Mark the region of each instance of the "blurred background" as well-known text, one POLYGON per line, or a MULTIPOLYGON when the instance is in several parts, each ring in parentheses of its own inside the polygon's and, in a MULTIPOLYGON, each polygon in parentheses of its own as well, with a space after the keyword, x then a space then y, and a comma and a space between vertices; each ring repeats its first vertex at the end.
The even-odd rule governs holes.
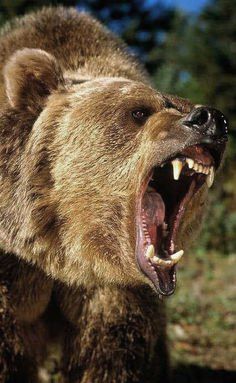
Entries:
POLYGON ((0 0, 0 26, 12 18, 43 6, 60 4, 76 6, 80 10, 89 11, 117 34, 121 36, 144 64, 152 77, 155 85, 158 90, 190 98, 194 103, 211 105, 221 110, 228 118, 230 126, 230 141, 223 170, 219 176, 211 192, 209 212, 196 247, 185 259, 180 270, 177 293, 167 301, 170 316, 169 335, 172 352, 172 362, 175 369, 174 381, 218 383, 236 382, 236 286, 235 269, 236 235, 236 106, 236 2, 231 0, 121 0, 114 2, 104 0, 56 1, 0 0))

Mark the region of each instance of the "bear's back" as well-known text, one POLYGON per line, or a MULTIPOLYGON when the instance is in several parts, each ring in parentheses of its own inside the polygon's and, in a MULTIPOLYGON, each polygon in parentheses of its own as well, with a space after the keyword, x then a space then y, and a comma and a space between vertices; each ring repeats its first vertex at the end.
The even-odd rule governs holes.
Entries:
MULTIPOLYGON (((7 59, 18 49, 31 48, 42 49, 54 55, 57 59, 64 72, 75 73, 79 71, 81 76, 87 77, 114 76, 124 77, 136 80, 142 80, 146 81, 146 73, 142 66, 127 49, 126 45, 87 13, 79 12, 76 9, 60 7, 55 8, 51 7, 47 7, 35 13, 17 19, 3 27, 0 37, 0 68, 1 72, 7 59)), ((2 72, 1 74, 1 83, 2 81, 2 72)))

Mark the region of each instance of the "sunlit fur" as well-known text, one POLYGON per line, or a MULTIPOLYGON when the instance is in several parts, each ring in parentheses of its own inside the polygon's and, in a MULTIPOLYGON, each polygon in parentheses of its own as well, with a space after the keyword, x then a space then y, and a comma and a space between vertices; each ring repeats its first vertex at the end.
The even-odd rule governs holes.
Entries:
MULTIPOLYGON (((15 253, 27 260, 35 262, 49 274, 66 282, 80 285, 94 283, 105 283, 133 284, 147 282, 138 269, 135 258, 135 205, 141 184, 148 172, 155 164, 159 164, 175 151, 182 148, 190 138, 183 128, 176 125, 180 118, 189 111, 189 104, 183 105, 181 113, 174 110, 170 111, 164 110, 162 96, 144 84, 122 79, 97 79, 83 84, 66 87, 50 96, 42 112, 34 124, 21 158, 21 177, 16 189, 19 200, 12 200, 13 206, 8 201, 7 208, 18 217, 12 223, 8 217, 4 226, 7 250, 15 253), (150 106, 155 112, 142 127, 137 126, 132 119, 130 111, 140 104, 150 106), (159 138, 162 132, 166 132, 164 138, 159 138)), ((199 201, 193 205, 199 213, 199 201)), ((196 215, 192 208, 190 218, 196 215)))

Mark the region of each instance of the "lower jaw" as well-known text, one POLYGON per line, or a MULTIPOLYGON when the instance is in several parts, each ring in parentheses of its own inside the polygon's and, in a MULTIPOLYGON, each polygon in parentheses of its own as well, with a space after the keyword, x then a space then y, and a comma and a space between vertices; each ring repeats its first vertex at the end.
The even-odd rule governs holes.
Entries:
POLYGON ((148 279, 158 294, 160 294, 164 296, 168 296, 174 293, 176 286, 177 279, 176 278, 176 266, 169 266, 168 268, 161 266, 153 265, 151 260, 147 259, 146 255, 149 247, 154 245, 151 244, 144 246, 143 251, 140 251, 139 244, 143 242, 143 236, 139 229, 137 237, 136 252, 136 258, 137 264, 140 270, 148 279))
POLYGON ((149 262, 147 262, 143 255, 140 255, 137 260, 140 270, 149 280, 157 293, 163 296, 169 296, 173 294, 175 290, 176 286, 177 279, 176 276, 176 266, 174 266, 170 267, 168 271, 165 269, 160 268, 162 267, 155 267, 149 262))
MULTIPOLYGON (((136 260, 141 272, 147 277, 159 295, 168 296, 174 293, 177 281, 176 274, 177 262, 172 262, 172 256, 174 258, 183 250, 177 251, 178 248, 176 244, 180 234, 180 228, 182 224, 185 213, 185 209, 195 193, 198 191, 204 182, 204 179, 197 175, 195 179, 191 180, 187 187, 187 192, 183 194, 183 198, 177 204, 171 219, 171 225, 168 227, 171 233, 167 239, 163 238, 162 234, 151 236, 149 231, 154 231, 146 228, 146 235, 145 232, 145 226, 142 217, 142 204, 143 198, 139 198, 137 209, 138 212, 136 226, 137 233, 136 244, 136 260), (150 258, 147 254, 149 252, 150 246, 154 247, 154 257, 150 258)), ((159 224, 161 225, 166 224, 163 214, 159 214, 159 224)), ((146 182, 145 187, 148 186, 146 182)))

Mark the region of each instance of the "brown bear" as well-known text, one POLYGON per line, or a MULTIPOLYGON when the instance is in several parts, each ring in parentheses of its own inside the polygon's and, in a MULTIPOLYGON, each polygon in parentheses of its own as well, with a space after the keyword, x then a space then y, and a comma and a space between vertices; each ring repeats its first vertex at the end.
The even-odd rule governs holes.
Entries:
MULTIPOLYGON (((157 297, 173 294, 176 284, 176 266, 189 242, 198 230, 205 207, 207 189, 214 181, 214 172, 220 165, 227 138, 227 125, 224 115, 213 108, 192 105, 190 101, 158 92, 153 88, 145 70, 122 42, 87 14, 61 7, 47 8, 9 23, 1 32, 0 140, 0 279, 7 283, 9 301, 13 311, 21 352, 11 351, 15 356, 14 367, 9 367, 2 382, 37 382, 47 378, 45 371, 41 368, 51 348, 56 349, 61 361, 64 382, 101 383, 163 382, 168 380, 168 354, 166 348, 164 304, 157 297)), ((6 356, 5 365, 10 366, 6 356)))

